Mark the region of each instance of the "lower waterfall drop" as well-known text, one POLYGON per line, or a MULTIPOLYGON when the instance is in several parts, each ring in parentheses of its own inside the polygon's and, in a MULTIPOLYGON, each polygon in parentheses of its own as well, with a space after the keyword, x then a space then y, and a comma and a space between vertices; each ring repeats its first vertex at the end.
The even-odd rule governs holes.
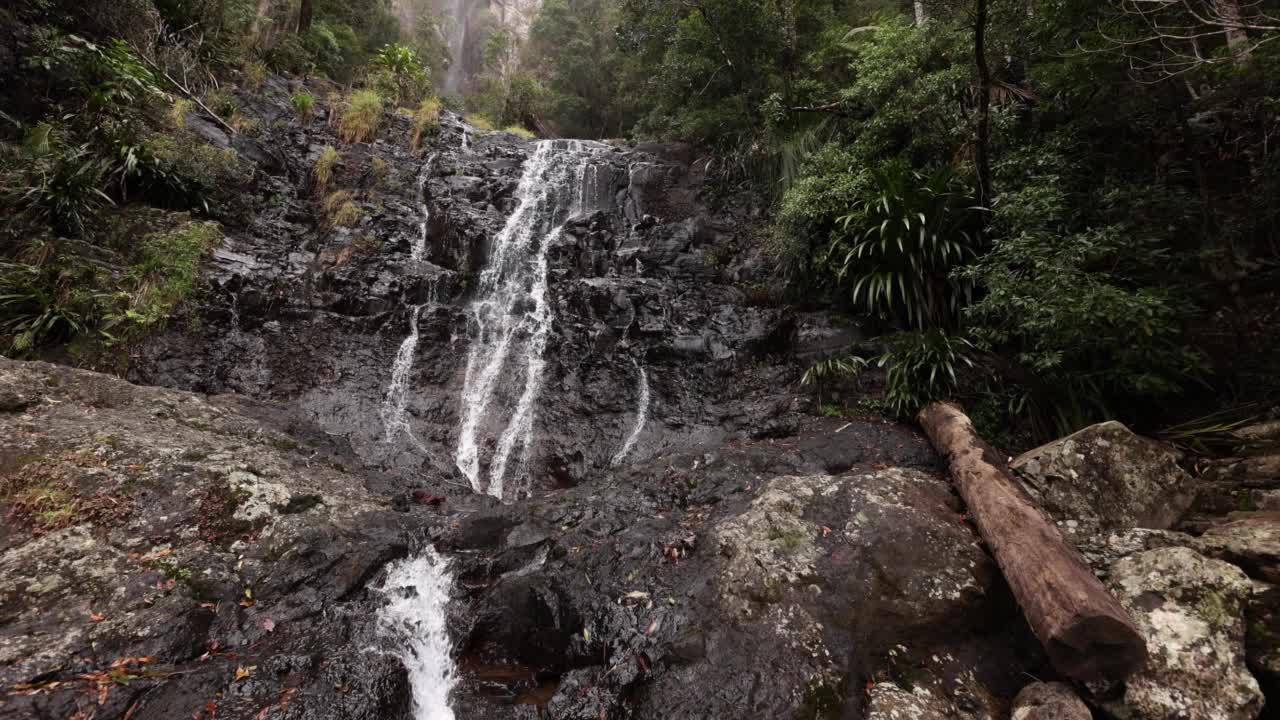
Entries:
POLYGON ((455 716, 448 703, 450 692, 458 681, 447 628, 446 613, 452 579, 448 569, 448 562, 428 546, 421 554, 391 563, 388 567, 388 575, 380 591, 387 599, 387 603, 378 614, 378 624, 395 645, 398 655, 408 672, 412 692, 414 720, 454 720, 455 716))
POLYGON ((522 470, 532 442, 533 424, 545 366, 544 353, 554 317, 548 295, 548 248, 558 240, 567 221, 583 213, 590 198, 582 190, 595 154, 608 147, 602 144, 577 141, 541 141, 527 162, 516 193, 518 205, 493 243, 488 264, 478 282, 476 298, 470 309, 471 344, 461 399, 462 422, 454 461, 475 490, 502 499, 508 496, 507 477, 522 470), (482 446, 494 442, 487 479, 482 476, 482 446), (485 421, 503 425, 491 438, 480 437, 485 421), (504 382, 521 382, 522 386, 503 388, 504 382))
POLYGON ((633 448, 643 430, 646 423, 650 404, 650 390, 646 370, 636 361, 638 373, 639 400, 634 427, 626 439, 623 445, 611 460, 611 466, 619 466, 633 448))

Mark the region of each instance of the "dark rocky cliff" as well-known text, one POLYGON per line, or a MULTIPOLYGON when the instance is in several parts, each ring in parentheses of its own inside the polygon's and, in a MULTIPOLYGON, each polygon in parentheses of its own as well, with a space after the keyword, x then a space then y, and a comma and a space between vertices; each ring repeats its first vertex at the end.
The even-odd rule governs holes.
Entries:
MULTIPOLYGON (((507 133, 478 134, 449 113, 421 151, 407 150, 411 120, 391 113, 373 143, 343 145, 324 121, 300 125, 288 110, 289 84, 277 78, 239 101, 263 132, 231 138, 195 117, 188 121, 212 143, 231 147, 258 168, 255 192, 226 222, 227 240, 209 262, 196 300, 130 357, 130 381, 39 363, 0 363, 0 467, 7 494, 0 562, 0 718, 229 718, 360 719, 412 718, 412 686, 382 624, 388 563, 434 547, 449 564, 447 628, 459 667, 450 703, 456 718, 477 719, 1004 718, 1026 677, 1053 676, 926 441, 912 429, 882 420, 816 418, 797 382, 808 359, 848 341, 850 325, 778 304, 750 198, 714 203, 696 153, 683 146, 541 145, 507 133), (476 430, 478 465, 488 475, 507 441, 521 482, 498 499, 477 492, 456 461, 470 367, 491 359, 476 305, 491 301, 518 321, 495 344, 499 371, 476 430), (556 153, 578 158, 544 176, 573 181, 550 190, 530 171, 556 153), (504 262, 520 268, 501 295, 483 271, 504 262), (319 182, 313 168, 329 145, 339 152, 332 178, 319 182), (529 435, 510 435, 527 396, 535 402, 529 435), (524 228, 539 234, 528 245, 503 244, 524 228), (354 211, 333 222, 334 193, 354 211), (510 227, 534 199, 528 228, 510 227)), ((1211 566, 1231 605, 1212 627, 1240 690, 1227 700, 1202 692, 1205 708, 1229 701, 1255 713, 1262 696, 1247 681, 1242 613, 1251 613, 1249 663, 1274 682, 1274 661, 1253 648, 1273 645, 1275 622, 1239 569, 1211 566)), ((1127 520, 1111 537, 1076 537, 1101 574, 1115 561, 1117 586, 1142 589, 1145 555, 1184 545, 1218 558, 1242 552, 1163 530, 1136 531, 1127 520)), ((1077 478, 1079 503, 1057 521, 1094 528, 1076 516, 1114 501, 1077 478)), ((1135 462, 1129 477, 1152 476, 1125 429, 1105 445, 1135 462)), ((1274 555, 1254 554, 1251 573, 1273 582, 1274 555)), ((1094 705, 1122 702, 1123 688, 1100 688, 1094 705)), ((1190 484, 1171 459, 1159 471, 1190 484)))

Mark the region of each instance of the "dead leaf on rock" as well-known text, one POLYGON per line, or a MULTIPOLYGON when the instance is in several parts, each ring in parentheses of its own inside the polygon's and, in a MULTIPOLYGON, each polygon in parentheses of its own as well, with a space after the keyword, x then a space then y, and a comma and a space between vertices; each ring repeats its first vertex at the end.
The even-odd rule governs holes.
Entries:
POLYGON ((256 670, 256 666, 238 666, 235 671, 235 676, 233 682, 239 681, 250 677, 253 671, 256 670))

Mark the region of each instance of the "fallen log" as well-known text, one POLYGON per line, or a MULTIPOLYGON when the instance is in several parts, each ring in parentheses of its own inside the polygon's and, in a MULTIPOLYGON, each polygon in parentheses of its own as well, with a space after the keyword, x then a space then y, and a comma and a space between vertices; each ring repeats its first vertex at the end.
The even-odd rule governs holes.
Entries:
POLYGON ((1042 513, 1012 477, 1003 458, 979 437, 969 419, 956 404, 935 402, 920 411, 918 418, 935 448, 947 459, 952 479, 967 506, 970 517, 991 550, 1029 624, 1045 648, 1054 667, 1065 676, 1080 681, 1121 680, 1139 668, 1147 655, 1144 639, 1130 616, 1087 566, 1081 555, 1042 513))

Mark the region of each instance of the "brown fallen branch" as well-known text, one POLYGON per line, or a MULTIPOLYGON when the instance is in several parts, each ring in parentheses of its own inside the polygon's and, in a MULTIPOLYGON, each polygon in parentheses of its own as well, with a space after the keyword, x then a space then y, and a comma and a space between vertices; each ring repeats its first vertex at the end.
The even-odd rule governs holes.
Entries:
POLYGON ((130 45, 135 55, 142 59, 152 70, 160 74, 184 95, 191 100, 232 135, 238 134, 235 128, 205 105, 195 93, 174 78, 134 46, 130 45))
POLYGON ((920 412, 918 418, 935 448, 947 459, 952 478, 968 508, 969 514, 993 554, 1034 633, 1043 644, 1054 667, 1065 676, 1081 681, 1124 679, 1142 665, 1147 653, 1144 640, 1130 616, 1087 566, 1079 553, 1038 509, 1012 477, 1003 458, 977 435, 970 420, 955 403, 932 403, 920 412))

